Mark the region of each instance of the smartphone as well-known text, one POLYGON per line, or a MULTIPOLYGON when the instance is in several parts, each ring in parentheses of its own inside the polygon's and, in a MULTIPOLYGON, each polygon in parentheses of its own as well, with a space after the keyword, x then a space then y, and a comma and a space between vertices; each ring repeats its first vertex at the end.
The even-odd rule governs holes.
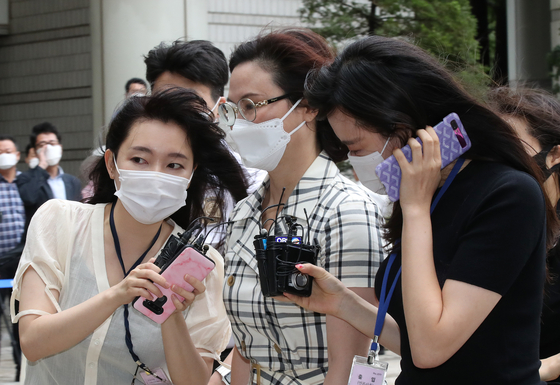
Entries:
MULTIPOLYGON (((195 289, 184 280, 184 276, 188 274, 201 281, 214 269, 215 263, 209 258, 205 256, 192 247, 188 246, 168 265, 163 267, 160 273, 170 285, 175 284, 191 292, 195 289)), ((159 324, 163 323, 173 312, 176 308, 171 298, 172 293, 176 295, 181 302, 185 299, 169 289, 164 288, 157 284, 155 284, 162 292, 163 296, 159 298, 153 295, 152 301, 140 296, 133 301, 133 307, 146 316, 159 324)))
MULTIPOLYGON (((443 121, 436 125, 434 129, 438 136, 440 141, 440 145, 442 165, 442 169, 448 165, 470 149, 471 142, 457 114, 452 112, 444 118, 443 121)), ((400 199, 401 169, 395 157, 392 155, 376 167, 376 173, 385 187, 389 199, 394 202, 400 199)), ((406 145, 402 150, 407 160, 411 163, 412 155, 410 146, 406 145)), ((415 138, 421 143, 420 138, 415 138)))

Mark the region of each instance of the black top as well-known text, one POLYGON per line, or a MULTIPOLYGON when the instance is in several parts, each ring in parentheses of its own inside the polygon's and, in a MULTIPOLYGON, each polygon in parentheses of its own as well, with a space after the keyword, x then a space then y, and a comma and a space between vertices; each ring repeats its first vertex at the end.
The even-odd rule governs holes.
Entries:
MULTIPOLYGON (((435 268, 441 288, 448 278, 475 285, 500 294, 502 298, 481 325, 460 349, 445 363, 435 368, 419 369, 413 365, 403 310, 401 284, 397 284, 388 312, 398 322, 401 333, 401 374, 396 381, 397 385, 412 384, 505 384, 528 385, 543 384, 539 378, 539 346, 540 318, 545 271, 546 232, 545 227, 545 201, 537 182, 529 175, 497 163, 472 161, 455 179, 441 199, 432 216, 435 268)), ((377 273, 375 288, 378 296, 387 262, 387 258, 377 273)), ((401 263, 399 254, 389 275, 391 283, 401 263)))
POLYGON ((546 358, 560 353, 560 245, 556 245, 556 247, 549 252, 548 263, 550 280, 546 282, 545 286, 541 325, 540 358, 546 358))

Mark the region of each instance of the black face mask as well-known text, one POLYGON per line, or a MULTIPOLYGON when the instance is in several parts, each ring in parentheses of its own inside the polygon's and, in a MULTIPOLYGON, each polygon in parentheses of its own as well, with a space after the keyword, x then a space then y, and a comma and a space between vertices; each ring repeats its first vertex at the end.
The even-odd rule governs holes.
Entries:
POLYGON ((548 154, 552 149, 555 145, 551 145, 546 147, 541 151, 533 156, 533 158, 537 163, 543 174, 545 182, 550 177, 552 173, 553 173, 560 168, 560 164, 555 165, 549 169, 546 164, 546 159, 548 154))

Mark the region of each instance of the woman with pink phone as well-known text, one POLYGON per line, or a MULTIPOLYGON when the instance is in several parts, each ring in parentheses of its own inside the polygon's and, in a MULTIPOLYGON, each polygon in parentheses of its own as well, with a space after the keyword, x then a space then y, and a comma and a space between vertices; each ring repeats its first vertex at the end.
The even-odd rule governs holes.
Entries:
POLYGON ((137 383, 164 384, 207 384, 213 363, 227 344, 231 330, 222 299, 223 259, 215 249, 201 249, 206 256, 189 254, 188 258, 179 257, 166 271, 175 274, 161 275, 154 261, 168 240, 172 239, 203 215, 203 198, 209 189, 215 193, 217 207, 222 207, 226 190, 237 200, 245 196, 245 179, 237 162, 223 142, 224 133, 214 122, 214 118, 203 100, 191 91, 174 88, 151 96, 130 98, 111 122, 106 139, 106 151, 91 173, 95 192, 87 203, 52 200, 44 204, 34 216, 29 229, 29 236, 14 282, 12 301, 19 300, 19 312, 12 311, 13 321, 19 323, 22 351, 29 361, 24 384, 124 384, 137 383), (138 296, 140 302, 161 299, 169 305, 161 325, 132 308, 130 304, 138 296), (188 269, 180 270, 184 264, 190 264, 188 269))
MULTIPOLYGON (((312 297, 304 298, 288 295, 290 299, 306 308, 340 317, 385 346, 401 355, 401 372, 395 383, 399 385, 418 384, 542 384, 539 377, 539 329, 544 280, 546 245, 554 241, 558 223, 554 210, 542 191, 543 174, 527 153, 510 126, 491 110, 470 96, 440 64, 426 52, 401 40, 372 36, 352 43, 334 61, 309 76, 306 97, 329 122, 340 140, 347 145, 351 155, 361 157, 376 153, 379 163, 393 153, 402 171, 400 195, 387 226, 386 238, 392 245, 391 255, 382 264, 376 278, 377 307, 366 303, 324 270, 312 265, 300 265, 300 271, 315 276, 312 297), (450 113, 457 113, 471 142, 471 148, 443 170, 439 139, 432 127, 450 113), (411 147, 411 162, 400 150, 406 143, 411 147)), ((370 361, 377 362, 374 343, 370 361)))

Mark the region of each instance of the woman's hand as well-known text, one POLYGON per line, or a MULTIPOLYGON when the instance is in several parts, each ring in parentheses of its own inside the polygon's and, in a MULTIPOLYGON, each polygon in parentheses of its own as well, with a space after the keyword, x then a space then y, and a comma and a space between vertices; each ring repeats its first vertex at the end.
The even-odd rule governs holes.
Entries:
POLYGON ((422 141, 422 145, 414 138, 409 139, 408 144, 412 151, 412 162, 408 162, 401 149, 396 149, 393 154, 398 162, 402 172, 402 176, 400 188, 400 203, 404 214, 406 210, 412 210, 417 209, 429 211, 430 206, 433 195, 439 184, 441 179, 441 156, 439 139, 436 133, 432 127, 428 127, 424 130, 422 129, 417 131, 418 136, 422 141))
POLYGON ((204 293, 206 289, 203 283, 192 276, 186 274, 184 277, 185 282, 189 283, 194 289, 192 292, 190 292, 175 284, 171 285, 171 290, 175 293, 184 298, 182 302, 176 295, 172 295, 172 299, 176 309, 174 313, 185 311, 188 306, 190 306, 195 299, 197 295, 204 293))
POLYGON ((338 316, 340 313, 342 304, 347 296, 353 294, 340 281, 331 274, 322 268, 311 264, 299 264, 295 267, 303 273, 314 277, 311 297, 302 297, 286 293, 283 294, 293 302, 306 309, 320 313, 338 316))
POLYGON ((133 301, 136 297, 140 296, 149 300, 153 300, 153 295, 160 297, 163 295, 159 288, 153 283, 156 283, 162 287, 169 288, 170 286, 165 279, 159 274, 160 268, 153 264, 153 259, 148 262, 141 264, 133 270, 120 282, 111 288, 121 304, 127 304, 133 301))

